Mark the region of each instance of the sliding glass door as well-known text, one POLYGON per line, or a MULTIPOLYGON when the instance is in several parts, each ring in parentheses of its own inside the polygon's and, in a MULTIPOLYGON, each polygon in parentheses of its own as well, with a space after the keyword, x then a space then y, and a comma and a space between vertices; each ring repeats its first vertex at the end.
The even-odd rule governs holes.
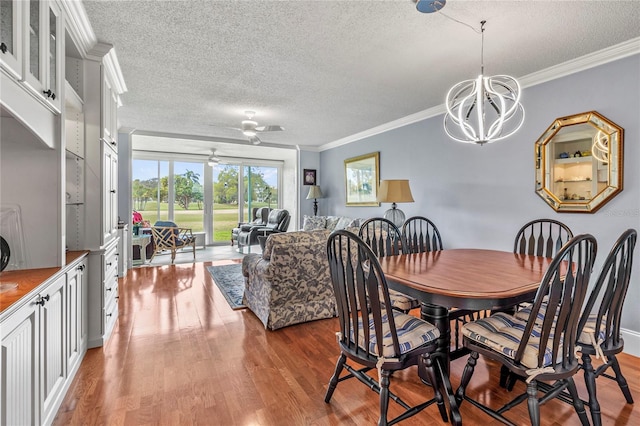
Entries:
POLYGON ((207 244, 229 244, 231 237, 231 230, 241 222, 251 222, 253 209, 265 206, 272 208, 278 207, 279 193, 282 165, 262 164, 254 160, 246 161, 239 159, 211 167, 203 160, 144 159, 134 156, 132 167, 132 203, 134 210, 138 211, 152 225, 159 220, 170 220, 182 227, 191 228, 193 232, 205 232, 207 244))

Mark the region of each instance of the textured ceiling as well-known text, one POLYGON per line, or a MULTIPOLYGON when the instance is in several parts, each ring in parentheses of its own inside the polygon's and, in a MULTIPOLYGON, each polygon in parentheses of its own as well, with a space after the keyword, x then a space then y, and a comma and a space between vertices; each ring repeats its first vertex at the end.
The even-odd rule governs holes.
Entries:
POLYGON ((449 1, 439 14, 419 14, 411 0, 385 1, 104 1, 84 0, 85 8, 98 40, 114 44, 128 91, 122 95, 123 106, 119 110, 120 126, 145 131, 237 139, 247 144, 241 132, 223 127, 239 127, 245 110, 254 110, 259 125, 280 124, 286 131, 266 133, 260 137, 266 143, 318 147, 442 104, 448 88, 459 81, 475 77, 480 71, 480 21, 485 19, 485 75, 506 74, 519 77, 640 36, 640 1, 449 1))

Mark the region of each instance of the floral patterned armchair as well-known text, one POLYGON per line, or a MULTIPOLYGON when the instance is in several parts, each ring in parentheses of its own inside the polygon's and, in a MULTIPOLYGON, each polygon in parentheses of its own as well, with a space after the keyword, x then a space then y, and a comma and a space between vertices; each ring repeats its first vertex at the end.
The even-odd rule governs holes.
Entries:
POLYGON ((330 231, 324 230, 307 232, 303 231, 273 234, 269 236, 262 254, 249 254, 243 258, 242 272, 245 277, 244 303, 260 320, 268 329, 272 330, 299 323, 336 316, 336 304, 329 273, 329 269, 326 251, 326 244, 330 231))

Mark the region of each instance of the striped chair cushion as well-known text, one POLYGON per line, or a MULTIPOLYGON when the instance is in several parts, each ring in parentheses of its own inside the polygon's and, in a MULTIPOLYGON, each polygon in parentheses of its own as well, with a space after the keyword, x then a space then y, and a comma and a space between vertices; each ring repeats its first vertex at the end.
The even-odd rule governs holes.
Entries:
MULTIPOLYGON (((386 315, 383 316, 383 327, 385 331, 383 338, 383 357, 391 357, 406 353, 425 344, 432 342, 440 336, 439 330, 433 325, 416 317, 393 310, 394 318, 400 350, 400 354, 395 354, 386 315)), ((369 320, 369 329, 372 337, 369 343, 369 352, 379 357, 373 319, 369 320)), ((364 341, 362 318, 359 319, 359 340, 358 345, 365 350, 367 342, 364 341)))
MULTIPOLYGON (((578 343, 581 344, 591 345, 591 340, 588 334, 590 330, 595 330, 596 316, 598 315, 592 312, 589 316, 583 330, 578 339, 578 343)), ((531 313, 531 303, 525 305, 514 314, 515 317, 524 321, 527 321, 531 313)), ((536 324, 541 325, 543 321, 547 306, 544 301, 536 318, 536 324)), ((602 325, 606 323, 606 316, 604 316, 601 323, 601 328, 597 340, 604 339, 604 330, 602 329, 602 325)))
POLYGON ((389 295, 392 307, 407 312, 412 309, 420 307, 420 302, 416 299, 394 290, 389 289, 389 295))
MULTIPOLYGON (((483 345, 512 359, 514 358, 523 334, 527 321, 515 317, 504 313, 497 313, 489 317, 467 323, 462 328, 463 335, 483 345)), ((550 348, 546 347, 542 366, 538 366, 539 340, 540 335, 539 328, 534 326, 531 337, 520 362, 525 366, 532 369, 540 367, 545 367, 552 364, 552 354, 550 348)), ((553 343, 549 340, 549 344, 553 343)))
MULTIPOLYGON (((597 313, 591 313, 588 318, 586 322, 583 330, 578 339, 578 343, 584 345, 591 345, 592 341, 589 335, 589 332, 594 333, 595 331, 597 313)), ((607 318, 604 316, 600 324, 600 330, 597 337, 597 341, 605 339, 604 327, 606 326, 606 322, 607 318)))
MULTIPOLYGON (((524 321, 526 321, 530 318, 532 303, 527 303, 522 305, 523 307, 517 311, 514 315, 515 317, 524 321)), ((546 313, 547 303, 543 302, 537 316, 536 320, 536 324, 539 325, 543 324, 544 316, 546 313)))

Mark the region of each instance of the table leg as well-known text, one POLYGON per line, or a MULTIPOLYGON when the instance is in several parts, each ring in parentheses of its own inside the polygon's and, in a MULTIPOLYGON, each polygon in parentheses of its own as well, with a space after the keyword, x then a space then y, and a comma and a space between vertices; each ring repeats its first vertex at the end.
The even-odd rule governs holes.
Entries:
POLYGON ((446 359, 446 365, 442 365, 446 369, 446 374, 449 374, 449 361, 450 339, 451 333, 450 329, 449 312, 447 308, 441 306, 423 303, 421 307, 421 318, 429 322, 438 328, 440 332, 440 336, 437 341, 437 346, 436 351, 445 355, 442 359, 446 359))
POLYGON ((142 265, 146 264, 146 246, 149 244, 141 244, 140 247, 140 257, 141 263, 142 265))

